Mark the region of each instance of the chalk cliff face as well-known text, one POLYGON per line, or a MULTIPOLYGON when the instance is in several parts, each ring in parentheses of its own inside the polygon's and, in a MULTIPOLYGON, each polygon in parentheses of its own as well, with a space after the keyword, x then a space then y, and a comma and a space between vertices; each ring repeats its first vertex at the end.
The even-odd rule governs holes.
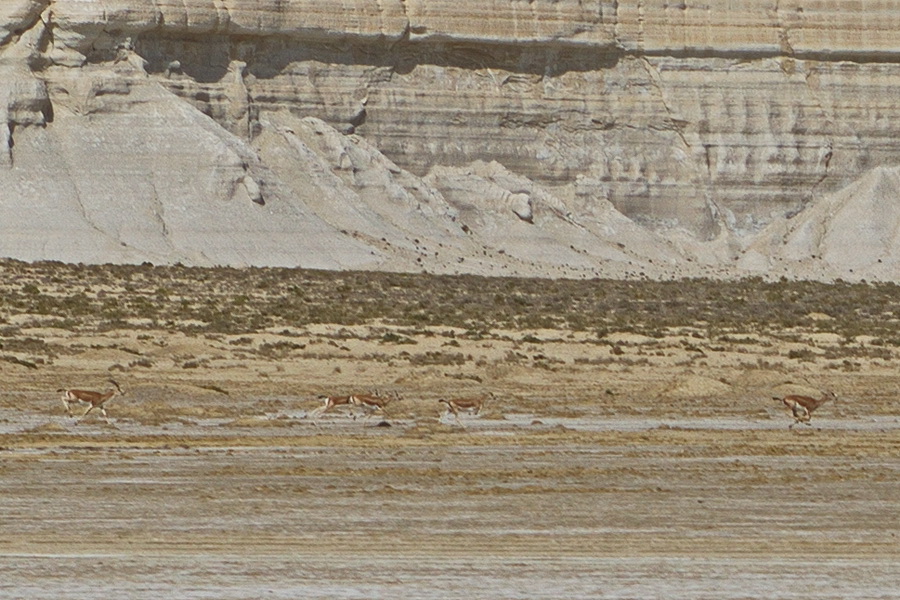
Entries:
MULTIPOLYGON (((340 3, 302 0, 9 0, 0 4, 0 256, 81 261, 137 261, 419 270, 553 276, 737 274, 786 270, 799 276, 900 278, 890 249, 835 263, 842 248, 791 258, 792 244, 771 241, 804 218, 844 232, 854 227, 815 217, 814 208, 852 199, 854 208, 838 214, 873 220, 896 196, 883 190, 900 155, 900 44, 900 1, 800 0, 685 1, 485 0, 348 0, 340 3), (864 202, 845 190, 858 179, 857 190, 878 190, 878 201, 864 202)), ((854 244, 854 235, 819 236, 825 244, 854 244)))

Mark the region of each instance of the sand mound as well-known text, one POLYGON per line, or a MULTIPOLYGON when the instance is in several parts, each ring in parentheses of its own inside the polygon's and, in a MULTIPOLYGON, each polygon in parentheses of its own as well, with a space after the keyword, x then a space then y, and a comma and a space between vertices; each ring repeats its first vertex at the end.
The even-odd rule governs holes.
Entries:
POLYGON ((732 388, 729 384, 707 377, 696 375, 688 375, 675 380, 671 387, 667 389, 666 395, 677 398, 699 398, 708 397, 726 394, 730 392, 732 388))

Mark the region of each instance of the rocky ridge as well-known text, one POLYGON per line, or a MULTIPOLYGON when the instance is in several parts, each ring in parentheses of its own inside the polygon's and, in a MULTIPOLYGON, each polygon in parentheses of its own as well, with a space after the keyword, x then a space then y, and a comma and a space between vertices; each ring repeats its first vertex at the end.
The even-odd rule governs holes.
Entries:
POLYGON ((900 2, 803 1, 755 0, 740 3, 559 1, 482 2, 247 0, 11 0, 0 5, 0 255, 32 260, 294 266, 576 277, 785 275, 790 277, 898 279, 900 264, 893 233, 900 137, 896 89, 900 82, 900 51, 894 35, 900 25, 900 2))

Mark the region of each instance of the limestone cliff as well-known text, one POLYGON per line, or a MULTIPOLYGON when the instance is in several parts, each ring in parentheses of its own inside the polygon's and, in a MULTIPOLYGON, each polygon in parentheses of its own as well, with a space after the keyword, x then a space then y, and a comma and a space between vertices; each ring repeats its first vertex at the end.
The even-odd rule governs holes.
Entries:
MULTIPOLYGON (((0 4, 0 255, 29 259, 290 265, 558 276, 731 274, 776 268, 794 246, 771 244, 772 231, 832 200, 874 168, 895 165, 900 153, 897 89, 900 84, 900 1, 800 0, 689 1, 517 0, 348 0, 342 3, 301 0, 9 0, 0 4)), ((849 276, 850 270, 896 279, 900 273, 873 254, 864 264, 789 262, 804 276, 849 276)), ((877 201, 857 204, 876 214, 896 196, 880 192, 877 201)), ((853 244, 852 235, 826 238, 853 244)))

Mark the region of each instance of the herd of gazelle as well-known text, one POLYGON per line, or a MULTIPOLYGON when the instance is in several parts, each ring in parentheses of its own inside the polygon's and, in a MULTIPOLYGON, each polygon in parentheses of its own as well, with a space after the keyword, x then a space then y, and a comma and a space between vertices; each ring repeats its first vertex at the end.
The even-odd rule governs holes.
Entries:
MULTIPOLYGON (((323 395, 318 397, 324 403, 309 413, 309 417, 316 418, 328 411, 338 407, 347 407, 351 409, 355 406, 361 407, 367 413, 367 417, 377 412, 383 417, 386 415, 385 410, 386 406, 393 400, 402 398, 396 392, 391 396, 384 396, 376 392, 372 394, 358 394, 342 396, 331 396, 323 395)), ((471 413, 475 415, 479 415, 486 401, 485 397, 439 399, 438 403, 446 404, 445 412, 440 418, 453 414, 457 423, 463 426, 460 416, 461 412, 471 413)), ((490 392, 488 396, 494 399, 494 394, 490 392)))
MULTIPOLYGON (((388 396, 381 395, 377 390, 374 394, 354 394, 342 396, 318 396, 324 403, 307 415, 314 419, 337 407, 351 407, 361 407, 366 414, 367 418, 376 413, 386 417, 385 409, 392 400, 398 400, 402 397, 396 392, 388 396)), ((58 389, 57 392, 62 393, 62 401, 69 416, 73 416, 72 406, 87 406, 86 410, 78 417, 78 421, 83 420, 94 408, 99 410, 108 423, 109 417, 104 404, 117 395, 126 395, 116 380, 108 379, 113 387, 104 392, 75 389, 58 389)), ((810 420, 813 412, 827 402, 838 400, 834 391, 825 391, 820 398, 793 394, 772 398, 782 403, 791 410, 794 419, 789 428, 799 423, 811 426, 810 420)), ((468 413, 479 415, 486 401, 486 397, 474 397, 470 398, 439 399, 437 403, 445 405, 445 411, 440 418, 453 414, 457 423, 462 426, 459 413, 468 413)), ((496 398, 491 391, 487 396, 496 398)))

